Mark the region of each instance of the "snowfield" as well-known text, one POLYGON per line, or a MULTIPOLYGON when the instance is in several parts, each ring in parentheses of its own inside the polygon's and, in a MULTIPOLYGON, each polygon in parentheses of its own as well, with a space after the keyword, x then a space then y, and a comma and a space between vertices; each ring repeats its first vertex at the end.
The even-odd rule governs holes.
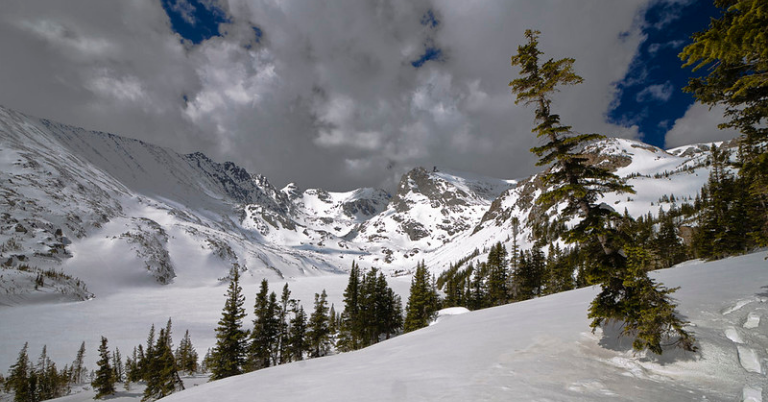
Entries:
POLYGON ((355 352, 275 367, 203 385, 169 397, 163 400, 189 402, 218 400, 235 401, 267 400, 272 401, 515 401, 703 401, 767 400, 768 338, 768 270, 764 252, 710 263, 689 263, 670 269, 655 272, 653 276, 668 286, 681 286, 675 295, 679 302, 679 312, 688 320, 699 341, 700 353, 672 351, 660 356, 632 353, 630 339, 616 339, 614 331, 590 333, 585 311, 596 292, 594 288, 581 289, 514 304, 453 316, 434 325, 355 352))
MULTIPOLYGON (((196 385, 162 400, 191 402, 219 400, 232 401, 266 400, 271 401, 568 401, 763 401, 768 399, 768 269, 764 252, 710 263, 692 262, 652 273, 654 277, 669 287, 681 286, 675 295, 679 302, 679 311, 688 321, 699 342, 700 351, 695 354, 672 350, 660 356, 633 353, 629 338, 616 338, 614 330, 589 332, 586 310, 597 289, 586 288, 471 313, 451 309, 434 325, 358 351, 283 365, 203 385, 198 378, 189 383, 196 385)), ((101 321, 89 310, 80 318, 63 311, 67 305, 47 306, 48 314, 34 305, 0 310, 5 340, 9 323, 14 332, 40 337, 30 326, 32 316, 46 323, 50 352, 64 345, 60 337, 78 339, 99 329, 109 329, 110 335, 145 332, 147 320, 160 320, 149 307, 141 324, 118 311, 101 321), (93 327, 81 326, 91 318, 93 327)), ((199 315, 192 340, 198 346, 211 343, 218 311, 201 311, 194 290, 169 305, 185 305, 190 315, 199 315)), ((120 391, 115 401, 140 400, 140 385, 129 391, 120 391)), ((133 300, 137 306, 166 303, 157 295, 133 300)), ((59 399, 71 402, 92 400, 92 390, 59 399)), ((16 353, 3 341, 4 359, 16 353)), ((98 301, 83 302, 95 306, 98 301)))

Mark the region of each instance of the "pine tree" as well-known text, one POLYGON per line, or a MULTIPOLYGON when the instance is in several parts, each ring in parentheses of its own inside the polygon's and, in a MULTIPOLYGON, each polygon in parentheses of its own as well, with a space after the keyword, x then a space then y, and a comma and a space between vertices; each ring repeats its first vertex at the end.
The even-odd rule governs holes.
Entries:
POLYGON ((729 154, 727 150, 712 145, 710 176, 706 187, 702 190, 706 195, 701 216, 701 223, 695 236, 694 242, 699 256, 708 259, 720 259, 730 255, 741 254, 747 250, 747 229, 749 225, 744 207, 745 203, 745 193, 728 168, 729 154))
POLYGON ((115 374, 115 378, 117 382, 123 382, 125 375, 125 369, 122 361, 122 357, 119 348, 116 347, 113 353, 112 357, 115 374))
POLYGON ((328 316, 327 295, 324 289, 321 294, 315 294, 314 309, 309 319, 307 331, 307 340, 311 358, 326 356, 331 350, 329 320, 328 316))
MULTIPOLYGON (((516 103, 523 102, 527 105, 534 105, 537 125, 532 131, 548 142, 531 150, 540 158, 537 165, 541 166, 552 165, 542 178, 545 190, 535 201, 544 211, 558 212, 554 233, 561 234, 566 242, 586 244, 585 252, 601 250, 591 256, 594 262, 589 266, 587 274, 593 282, 600 283, 602 291, 593 301, 589 313, 593 329, 608 321, 623 321, 626 326, 635 328, 638 314, 649 314, 660 311, 650 304, 651 300, 667 303, 671 303, 668 298, 663 297, 665 290, 657 284, 649 292, 657 292, 657 297, 644 299, 649 304, 635 304, 636 311, 610 309, 610 304, 628 296, 627 284, 636 280, 645 280, 648 274, 628 268, 624 249, 629 243, 628 234, 619 228, 623 217, 607 205, 597 202, 604 193, 634 193, 633 189, 617 176, 601 166, 590 162, 583 152, 588 143, 605 137, 598 134, 579 134, 560 122, 560 116, 551 112, 552 95, 560 85, 575 85, 584 80, 573 71, 574 58, 567 58, 540 63, 541 52, 538 48, 538 31, 526 30, 527 43, 518 47, 518 54, 511 57, 511 65, 520 67, 522 77, 514 80, 509 84, 517 95, 516 103), (563 230, 558 228, 574 218, 579 218, 578 223, 563 230), (615 315, 616 311, 624 315, 615 315), (565 207, 558 207, 563 202, 565 207)), ((682 337, 690 337, 681 327, 675 327, 682 337)), ((692 348, 693 343, 681 343, 680 346, 692 348)), ((656 339, 647 334, 643 334, 644 339, 656 339)), ((674 303, 667 306, 674 311, 674 303)), ((656 351, 655 345, 650 345, 650 349, 656 351)), ((658 319, 670 319, 666 315, 658 319)))
POLYGON ((175 353, 175 357, 178 369, 188 374, 195 374, 198 370, 198 355, 192 343, 189 330, 186 330, 185 334, 180 343, 175 353))
POLYGON ((251 332, 251 341, 249 349, 248 367, 248 371, 256 370, 268 367, 272 365, 273 357, 273 353, 276 352, 279 332, 278 311, 278 307, 275 292, 269 293, 268 282, 262 279, 260 290, 256 297, 254 308, 254 314, 253 329, 251 332))
POLYGON ((304 359, 304 354, 309 350, 307 339, 307 316, 302 306, 296 301, 293 306, 294 317, 290 320, 289 337, 289 344, 288 351, 291 361, 299 361, 304 359))
POLYGON ((283 364, 289 361, 288 353, 289 343, 289 315, 292 299, 290 298, 291 292, 288 287, 288 283, 286 283, 283 288, 280 299, 279 310, 277 321, 278 325, 278 335, 276 353, 274 357, 276 364, 283 364))
POLYGON ((739 157, 740 165, 738 181, 740 188, 747 192, 745 212, 748 216, 746 223, 751 247, 768 245, 768 124, 768 46, 768 37, 764 28, 768 25, 768 4, 763 0, 715 0, 713 4, 722 10, 720 18, 712 20, 708 29, 693 35, 693 42, 684 48, 679 57, 685 61, 684 67, 694 66, 694 72, 707 66, 709 74, 702 78, 691 78, 685 90, 694 94, 698 101, 711 106, 720 105, 725 106, 725 117, 729 120, 719 128, 731 127, 741 132, 739 157))
POLYGON ((488 299, 486 303, 487 307, 503 305, 509 302, 509 291, 507 286, 508 282, 507 257, 507 250, 499 241, 490 250, 486 264, 488 272, 488 281, 487 285, 488 291, 488 299))
POLYGON ((211 380, 216 380, 236 375, 242 374, 246 361, 248 331, 242 329, 242 321, 246 315, 243 305, 245 301, 239 281, 239 267, 236 263, 230 271, 230 284, 226 295, 227 297, 221 318, 216 329, 216 345, 212 353, 211 380))
POLYGON ((353 261, 350 271, 348 283, 343 294, 344 298, 344 307, 341 318, 341 329, 339 337, 339 348, 343 351, 355 350, 361 347, 360 333, 361 333, 359 314, 360 304, 359 299, 361 291, 360 287, 361 277, 359 266, 353 261))
POLYGON ((406 317, 404 323, 404 332, 410 332, 428 326, 429 322, 433 319, 439 310, 438 297, 435 287, 431 283, 429 273, 424 262, 422 260, 417 266, 411 282, 410 293, 406 308, 406 317))
POLYGON ((183 383, 180 378, 172 348, 172 325, 170 317, 165 328, 161 329, 158 337, 153 349, 153 356, 148 367, 150 372, 142 401, 158 399, 184 389, 183 383))
POLYGON ((82 342, 72 366, 72 377, 70 382, 77 385, 84 383, 84 377, 88 370, 84 365, 84 359, 86 350, 85 346, 85 342, 82 342))
POLYGON ((34 393, 30 386, 30 375, 32 371, 28 355, 28 345, 26 342, 20 351, 16 363, 11 367, 9 376, 5 381, 4 387, 5 392, 14 391, 14 402, 25 402, 34 400, 34 393))
POLYGON ((141 379, 146 382, 151 381, 153 372, 153 368, 155 355, 154 349, 155 345, 155 327, 154 322, 151 326, 147 339, 147 344, 145 350, 144 348, 143 356, 139 362, 139 367, 141 375, 141 379))
POLYGON ((92 386, 97 393, 93 399, 101 399, 106 396, 112 395, 116 392, 115 385, 114 369, 111 367, 110 360, 110 355, 107 344, 107 338, 101 336, 101 344, 99 348, 99 355, 100 357, 97 363, 98 368, 95 374, 95 377, 91 383, 92 386))

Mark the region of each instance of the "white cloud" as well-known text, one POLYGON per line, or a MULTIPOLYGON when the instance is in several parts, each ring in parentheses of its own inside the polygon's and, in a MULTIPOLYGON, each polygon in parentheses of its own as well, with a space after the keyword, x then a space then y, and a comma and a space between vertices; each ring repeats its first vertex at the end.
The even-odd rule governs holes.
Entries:
MULTIPOLYGON (((623 79, 641 40, 638 17, 650 0, 604 1, 488 1, 481 4, 422 0, 308 2, 303 0, 222 0, 216 3, 230 13, 233 21, 222 25, 223 37, 215 37, 192 47, 171 30, 169 19, 157 1, 105 2, 94 0, 75 0, 42 4, 25 0, 6 0, 0 19, 0 104, 29 113, 85 127, 134 137, 186 152, 201 150, 217 160, 231 160, 256 173, 263 173, 278 185, 296 181, 300 186, 344 190, 360 186, 390 185, 401 172, 416 165, 449 167, 499 177, 519 177, 538 171, 529 149, 538 143, 531 131, 534 111, 516 105, 507 85, 518 73, 508 64, 527 27, 542 30, 541 47, 547 58, 574 57, 585 84, 563 89, 556 98, 555 111, 576 130, 636 138, 638 131, 606 123, 604 115, 614 97, 615 83, 623 79), (442 49, 442 61, 429 61, 417 70, 410 64, 422 55, 426 42, 442 49), (423 26, 419 20, 430 9, 441 23, 436 27, 423 26), (264 35, 256 43, 253 26, 259 26, 264 35), (17 21, 31 21, 22 28, 17 21)), ((664 96, 663 89, 652 96, 664 96)))
POLYGON ((707 143, 728 140, 738 137, 740 133, 731 129, 719 130, 717 126, 725 121, 723 117, 724 108, 717 106, 711 109, 707 106, 699 103, 694 103, 686 112, 684 116, 676 120, 671 130, 667 132, 665 139, 666 148, 672 148, 684 145, 700 143, 707 143))
POLYGON ((645 102, 652 101, 667 102, 671 97, 674 90, 674 86, 668 81, 662 84, 658 84, 650 85, 645 88, 636 94, 636 98, 637 102, 645 102))
POLYGON ((171 10, 177 13, 181 16, 184 21, 190 25, 194 26, 197 22, 194 16, 196 9, 193 5, 186 0, 175 0, 171 5, 171 10))

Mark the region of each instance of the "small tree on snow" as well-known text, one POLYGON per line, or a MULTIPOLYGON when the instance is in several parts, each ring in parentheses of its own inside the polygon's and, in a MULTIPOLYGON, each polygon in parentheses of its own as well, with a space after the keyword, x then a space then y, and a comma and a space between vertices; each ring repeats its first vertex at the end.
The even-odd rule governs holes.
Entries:
POLYGON ((115 387, 115 381, 114 370, 110 363, 111 358, 107 344, 107 338, 101 336, 101 344, 99 348, 99 354, 100 358, 97 363, 98 367, 91 385, 97 392, 94 399, 100 399, 108 395, 112 395, 116 392, 115 387))

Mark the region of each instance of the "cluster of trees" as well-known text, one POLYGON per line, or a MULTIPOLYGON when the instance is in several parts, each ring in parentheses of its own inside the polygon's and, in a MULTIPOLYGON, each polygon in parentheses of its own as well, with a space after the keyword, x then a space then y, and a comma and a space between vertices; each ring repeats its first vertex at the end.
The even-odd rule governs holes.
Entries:
POLYGON ((359 349, 389 338, 393 335, 399 333, 403 327, 403 311, 401 298, 388 286, 384 274, 373 267, 366 273, 362 272, 357 264, 353 262, 350 272, 348 284, 344 292, 344 309, 339 318, 339 331, 336 346, 339 351, 347 351, 359 349))
POLYGON ((47 347, 44 346, 37 364, 33 365, 28 358, 28 344, 24 345, 15 364, 10 369, 10 375, 2 383, 5 392, 14 392, 14 402, 36 402, 61 397, 71 392, 73 386, 86 384, 88 380, 96 392, 95 399, 101 399, 116 393, 116 383, 123 383, 125 388, 129 389, 131 383, 142 382, 146 384, 143 400, 155 400, 184 388, 180 376, 181 371, 191 375, 198 372, 198 357, 187 331, 176 352, 172 351, 171 318, 161 331, 155 340, 155 326, 151 326, 146 348, 140 345, 133 350, 132 356, 127 358, 124 363, 119 348, 110 353, 107 338, 102 336, 98 350, 99 356, 96 370, 91 372, 84 366, 85 342, 82 343, 72 364, 58 370, 47 354, 47 347))
POLYGON ((2 380, 2 385, 5 392, 14 392, 14 402, 34 402, 61 397, 67 394, 73 385, 83 384, 87 371, 83 364, 86 345, 82 344, 72 365, 67 365, 61 370, 57 369, 55 362, 51 361, 47 352, 47 346, 44 346, 36 364, 31 363, 28 354, 28 344, 25 343, 18 356, 16 363, 11 366, 8 377, 2 380))
MULTIPOLYGON (((198 357, 187 330, 175 353, 173 349, 172 332, 172 321, 170 317, 165 328, 161 328, 157 337, 154 323, 150 328, 145 348, 142 344, 134 347, 132 355, 126 359, 125 365, 123 365, 119 351, 113 354, 114 374, 116 375, 112 379, 105 377, 107 383, 123 382, 126 389, 130 387, 130 383, 137 383, 142 382, 146 385, 142 400, 151 400, 158 399, 185 388, 181 379, 181 373, 193 374, 198 372, 198 357)), ((100 370, 103 366, 101 360, 99 364, 100 370)))
POLYGON ((329 309, 326 290, 315 294, 314 305, 311 314, 307 315, 299 300, 292 299, 288 284, 284 285, 280 299, 275 292, 270 292, 267 280, 262 281, 260 289, 255 298, 253 328, 249 330, 243 328, 245 298, 240 283, 240 268, 234 264, 229 274, 230 281, 221 318, 216 329, 217 344, 206 355, 203 361, 204 368, 211 371, 211 379, 215 380, 289 362, 324 356, 337 351, 343 352, 359 349, 389 338, 404 331, 408 332, 428 325, 439 309, 440 303, 434 280, 430 276, 425 264, 421 262, 417 265, 405 314, 400 297, 389 286, 383 273, 373 267, 364 273, 356 263, 352 265, 347 287, 344 292, 344 307, 342 312, 337 312, 332 304, 329 309))
POLYGON ((240 282, 240 267, 234 264, 229 275, 230 281, 221 318, 216 329, 216 346, 206 354, 203 364, 211 373, 211 379, 215 380, 280 364, 311 358, 324 356, 331 352, 334 344, 334 336, 338 331, 339 317, 332 306, 328 308, 327 295, 325 290, 315 296, 313 312, 308 316, 299 300, 291 299, 287 283, 284 287, 279 302, 276 293, 269 292, 267 280, 263 280, 255 300, 253 330, 243 329, 243 319, 247 316, 244 307, 245 299, 240 282))

